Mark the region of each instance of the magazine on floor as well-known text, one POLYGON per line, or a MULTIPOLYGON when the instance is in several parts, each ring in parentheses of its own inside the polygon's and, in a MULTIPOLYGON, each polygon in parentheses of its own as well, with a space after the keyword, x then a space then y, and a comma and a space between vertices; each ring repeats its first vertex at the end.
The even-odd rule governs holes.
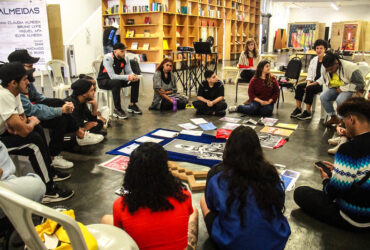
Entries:
POLYGON ((128 164, 130 158, 126 156, 116 156, 109 160, 98 165, 101 167, 107 168, 116 171, 125 173, 124 172, 126 171, 128 164))

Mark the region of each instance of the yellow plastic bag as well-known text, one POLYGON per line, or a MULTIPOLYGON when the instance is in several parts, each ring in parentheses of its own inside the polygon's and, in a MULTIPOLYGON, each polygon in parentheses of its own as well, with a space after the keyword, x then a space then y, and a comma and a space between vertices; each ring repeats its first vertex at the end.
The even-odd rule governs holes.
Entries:
MULTIPOLYGON (((61 243, 55 250, 72 250, 71 242, 66 232, 62 226, 58 227, 58 223, 48 218, 44 223, 39 225, 35 227, 36 231, 43 242, 45 242, 44 233, 48 235, 54 235, 58 238, 61 243)), ((86 243, 88 250, 97 250, 98 248, 96 239, 93 236, 84 225, 79 222, 77 222, 80 228, 86 243)), ((75 215, 73 210, 70 210, 61 212, 75 219, 75 215)))

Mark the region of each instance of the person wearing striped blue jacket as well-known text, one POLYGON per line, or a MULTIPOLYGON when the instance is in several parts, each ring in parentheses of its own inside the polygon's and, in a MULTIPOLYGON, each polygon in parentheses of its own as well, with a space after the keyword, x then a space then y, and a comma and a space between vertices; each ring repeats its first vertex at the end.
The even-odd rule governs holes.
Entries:
POLYGON ((347 100, 342 105, 338 107, 338 114, 343 117, 343 121, 348 131, 353 139, 341 145, 334 157, 334 164, 327 162, 323 162, 328 166, 332 173, 331 177, 320 168, 321 176, 323 180, 323 191, 303 186, 296 189, 294 193, 294 200, 304 211, 317 219, 337 227, 353 231, 366 230, 370 230, 370 128, 370 101, 362 98, 355 97, 347 100))

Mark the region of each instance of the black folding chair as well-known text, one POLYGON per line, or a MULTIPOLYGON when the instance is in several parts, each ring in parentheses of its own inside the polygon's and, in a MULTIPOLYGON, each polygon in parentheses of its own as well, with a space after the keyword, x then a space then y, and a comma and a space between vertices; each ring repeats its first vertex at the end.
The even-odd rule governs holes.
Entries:
MULTIPOLYGON (((302 63, 299 57, 294 57, 289 61, 284 77, 279 77, 278 81, 280 89, 280 92, 284 103, 284 95, 283 88, 291 89, 293 91, 295 90, 295 86, 297 85, 302 67, 302 63), (293 83, 289 80, 293 79, 297 82, 293 83), (286 79, 283 82, 282 78, 286 79)), ((278 110, 279 106, 280 94, 277 103, 277 108, 278 110)))

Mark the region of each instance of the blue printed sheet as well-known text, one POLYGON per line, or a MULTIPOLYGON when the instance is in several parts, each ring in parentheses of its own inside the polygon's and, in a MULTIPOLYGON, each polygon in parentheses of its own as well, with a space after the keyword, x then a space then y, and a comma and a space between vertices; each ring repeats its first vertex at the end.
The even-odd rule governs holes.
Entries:
MULTIPOLYGON (((175 139, 178 139, 203 143, 211 144, 212 143, 223 143, 227 141, 224 139, 219 139, 214 136, 204 134, 200 136, 196 136, 181 134, 173 138, 167 138, 159 137, 152 135, 154 133, 159 130, 163 130, 175 132, 179 132, 180 131, 158 128, 144 135, 149 137, 164 139, 159 144, 163 146, 175 139)), ((211 167, 216 164, 220 162, 219 160, 204 159, 200 159, 193 155, 185 154, 174 152, 168 151, 168 155, 170 160, 177 161, 183 161, 192 163, 196 164, 205 165, 211 167)), ((137 138, 128 142, 121 146, 117 148, 107 152, 107 154, 116 155, 123 155, 128 156, 130 155, 119 151, 121 149, 133 144, 142 144, 139 142, 134 141, 143 136, 141 136, 137 138)))

